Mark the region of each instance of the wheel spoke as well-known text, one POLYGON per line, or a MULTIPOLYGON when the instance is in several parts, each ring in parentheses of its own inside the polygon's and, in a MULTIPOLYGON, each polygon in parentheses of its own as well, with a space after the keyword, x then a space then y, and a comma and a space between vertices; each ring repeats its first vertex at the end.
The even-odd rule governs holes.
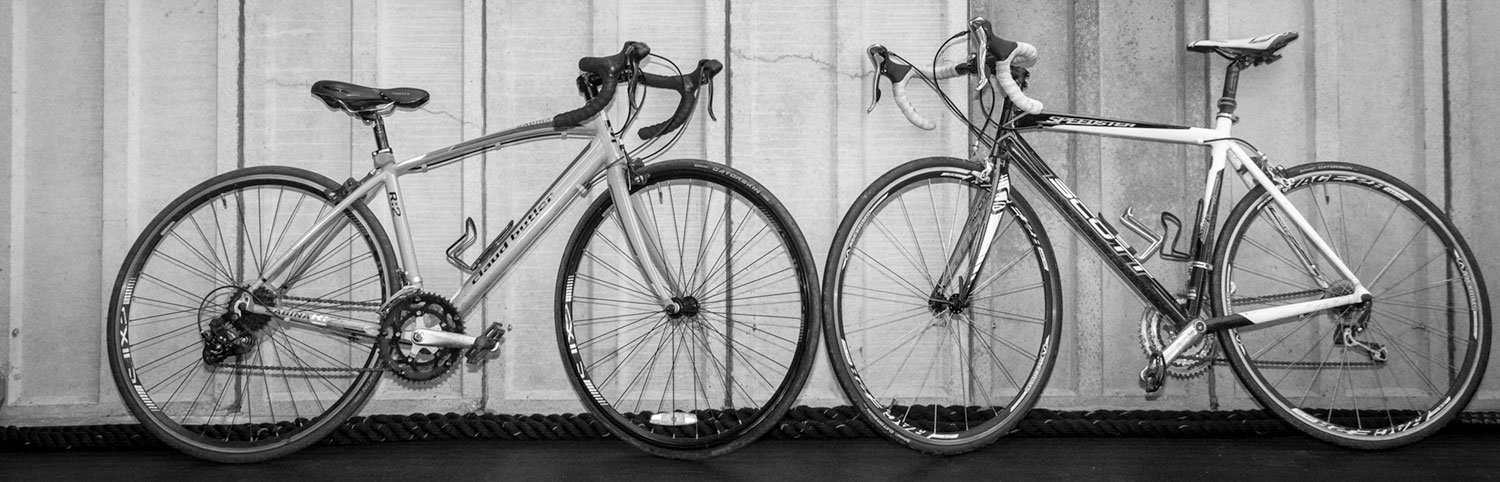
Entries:
POLYGON ((727 424, 704 420, 717 412, 785 410, 798 394, 783 389, 783 385, 806 376, 808 360, 792 364, 807 339, 809 301, 801 284, 807 262, 795 262, 796 245, 790 244, 785 225, 758 190, 733 186, 735 182, 689 170, 687 175, 654 173, 631 195, 650 204, 648 228, 656 228, 666 276, 675 276, 681 292, 673 293, 676 312, 663 310, 630 264, 634 258, 621 240, 622 227, 608 196, 584 214, 583 230, 567 248, 559 288, 564 329, 575 342, 563 350, 571 376, 585 381, 592 392, 583 393, 586 407, 602 420, 609 421, 619 437, 673 450, 691 451, 736 442, 740 437, 767 429, 777 418, 758 418, 727 424))
MULTIPOLYGON (((371 340, 302 325, 288 326, 276 318, 250 313, 226 317, 230 306, 249 294, 246 283, 257 280, 288 239, 301 237, 313 218, 333 213, 327 186, 288 169, 266 167, 228 173, 168 209, 176 214, 147 228, 148 251, 129 252, 123 279, 133 280, 129 309, 111 308, 111 329, 130 342, 128 359, 114 343, 108 348, 124 368, 112 374, 133 389, 121 391, 127 403, 162 416, 142 419, 165 435, 201 449, 195 455, 221 461, 256 460, 295 450, 322 438, 362 404, 374 388, 375 374, 366 364, 377 362, 371 340), (240 350, 213 364, 206 363, 206 345, 219 337, 250 340, 240 350), (200 332, 219 334, 206 339, 200 332)), ((316 312, 327 317, 372 323, 374 308, 392 285, 382 261, 394 258, 361 207, 342 213, 350 227, 329 239, 321 251, 298 262, 303 276, 272 289, 277 310, 316 312)))
MULTIPOLYGON (((1441 427, 1450 414, 1464 408, 1452 400, 1464 400, 1477 389, 1477 362, 1489 350, 1488 321, 1467 294, 1478 290, 1469 277, 1458 276, 1458 266, 1475 266, 1458 258, 1467 252, 1431 204, 1404 186, 1373 170, 1326 165, 1303 168, 1287 197, 1309 200, 1328 242, 1338 242, 1352 269, 1372 295, 1369 303, 1315 312, 1295 321, 1254 330, 1241 330, 1232 338, 1239 346, 1226 350, 1231 363, 1250 366, 1245 386, 1284 413, 1297 409, 1322 421, 1314 424, 1298 417, 1285 417, 1287 422, 1339 444, 1365 448, 1389 448, 1412 442, 1441 427)), ((1223 313, 1235 312, 1234 300, 1257 300, 1257 308, 1307 300, 1302 292, 1329 297, 1349 292, 1352 284, 1341 281, 1325 287, 1296 286, 1280 267, 1289 266, 1301 273, 1301 266, 1285 255, 1295 247, 1279 250, 1245 237, 1248 226, 1268 223, 1262 217, 1272 211, 1263 198, 1243 201, 1225 222, 1227 239, 1238 244, 1222 251, 1214 286, 1223 313)))
POLYGON ((1013 192, 1007 217, 990 241, 993 247, 979 274, 961 280, 976 245, 985 241, 972 227, 988 213, 990 194, 968 181, 972 169, 923 166, 932 161, 917 161, 902 167, 921 174, 887 175, 903 184, 871 187, 846 215, 847 232, 838 232, 828 271, 839 273, 837 284, 826 288, 841 339, 833 345, 835 368, 846 373, 839 378, 856 382, 843 388, 850 400, 884 416, 872 420, 927 451, 956 452, 971 450, 1005 433, 1034 404, 1042 386, 1029 378, 1045 376, 1056 357, 1057 311, 1053 309, 1057 284, 1050 247, 1039 244, 1045 239, 1040 223, 1018 194, 1013 192), (960 281, 975 287, 967 293, 953 292, 960 281), (940 261, 943 274, 930 272, 928 265, 940 261))

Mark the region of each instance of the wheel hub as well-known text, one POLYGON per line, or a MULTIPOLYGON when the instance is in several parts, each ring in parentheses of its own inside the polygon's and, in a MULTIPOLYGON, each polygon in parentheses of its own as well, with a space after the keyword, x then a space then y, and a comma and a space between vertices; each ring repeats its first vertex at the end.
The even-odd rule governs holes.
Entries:
POLYGON ((675 297, 671 300, 676 304, 675 309, 669 309, 666 311, 668 316, 671 320, 677 320, 683 318, 693 318, 700 312, 701 307, 697 299, 692 296, 686 296, 682 297, 675 297))
POLYGON ((955 314, 961 314, 970 307, 971 301, 968 295, 964 293, 956 292, 946 296, 943 295, 939 288, 935 288, 929 298, 929 310, 935 315, 939 315, 945 312, 955 314))

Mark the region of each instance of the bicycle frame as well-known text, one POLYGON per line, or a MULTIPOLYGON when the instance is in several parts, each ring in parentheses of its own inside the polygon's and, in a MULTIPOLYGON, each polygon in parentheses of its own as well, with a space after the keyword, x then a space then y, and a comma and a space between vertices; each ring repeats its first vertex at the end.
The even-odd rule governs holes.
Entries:
MULTIPOLYGON (((461 315, 466 316, 565 211, 603 177, 615 204, 624 208, 618 209, 631 253, 651 290, 665 309, 673 309, 672 293, 677 292, 676 282, 664 267, 662 252, 650 225, 640 223, 640 207, 629 191, 633 180, 626 151, 618 138, 612 135, 606 112, 578 127, 556 131, 550 119, 528 123, 395 163, 387 146, 373 153, 374 169, 344 193, 330 213, 323 216, 278 259, 270 264, 265 276, 249 287, 252 292, 263 287, 282 288, 295 281, 303 268, 297 260, 305 253, 319 253, 328 241, 323 237, 342 229, 343 213, 358 202, 373 202, 382 187, 389 207, 405 284, 403 292, 421 289, 422 283, 399 180, 403 176, 423 173, 480 153, 533 141, 586 136, 592 140, 511 227, 497 235, 477 265, 450 299, 461 315)), ((334 318, 315 313, 252 304, 247 300, 242 309, 285 318, 289 321, 342 330, 371 337, 379 336, 379 326, 334 318)), ((423 345, 466 347, 474 341, 474 336, 424 331, 430 337, 423 345)), ((377 125, 377 137, 382 140, 383 129, 377 125)))
MULTIPOLYGON (((985 237, 967 266, 969 288, 974 286, 995 231, 1001 222, 1010 187, 1009 168, 1015 165, 1084 238, 1140 296, 1182 328, 1192 326, 1194 330, 1184 330, 1162 354, 1168 364, 1202 335, 1223 329, 1274 324, 1295 319, 1298 315, 1367 301, 1371 295, 1346 264, 1316 232, 1279 189, 1278 185, 1231 134, 1233 114, 1220 112, 1214 129, 1148 123, 1079 115, 1043 112, 1031 115, 1015 115, 1007 99, 1000 124, 1001 133, 991 147, 986 164, 994 198, 989 214, 975 219, 984 221, 985 237), (1115 229, 1080 200, 1019 134, 1032 129, 1204 146, 1212 150, 1194 232, 1188 303, 1181 303, 1147 270, 1115 229), (1291 229, 1305 237, 1334 266, 1338 273, 1354 284, 1351 294, 1255 310, 1204 320, 1200 318, 1203 287, 1207 286, 1215 221, 1223 173, 1226 165, 1237 171, 1248 187, 1262 186, 1291 224, 1289 228, 1276 217, 1283 236, 1292 236, 1291 229)), ((1324 280, 1307 252, 1297 252, 1297 257, 1316 279, 1324 280)), ((954 266, 943 277, 950 280, 954 266)))

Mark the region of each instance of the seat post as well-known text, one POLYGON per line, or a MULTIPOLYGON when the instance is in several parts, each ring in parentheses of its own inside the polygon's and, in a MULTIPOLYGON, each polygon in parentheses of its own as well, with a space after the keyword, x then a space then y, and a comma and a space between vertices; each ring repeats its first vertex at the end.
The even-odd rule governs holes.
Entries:
POLYGON ((387 135, 382 116, 376 114, 365 118, 366 123, 373 124, 373 130, 377 146, 377 150, 372 153, 372 157, 374 162, 377 167, 388 165, 394 163, 394 159, 393 152, 389 145, 387 135))
POLYGON ((1240 72, 1246 64, 1245 59, 1237 57, 1231 60, 1230 64, 1226 67, 1222 94, 1217 104, 1220 115, 1229 115, 1231 119, 1235 119, 1234 115, 1237 105, 1236 99, 1238 78, 1240 72))

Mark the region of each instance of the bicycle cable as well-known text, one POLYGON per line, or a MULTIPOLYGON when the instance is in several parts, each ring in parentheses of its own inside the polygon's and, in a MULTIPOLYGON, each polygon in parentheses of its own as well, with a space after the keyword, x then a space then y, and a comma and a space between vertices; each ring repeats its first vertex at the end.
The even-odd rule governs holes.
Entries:
MULTIPOLYGON (((672 148, 678 141, 686 129, 687 124, 691 121, 692 117, 696 110, 695 108, 675 131, 672 136, 664 145, 648 154, 644 155, 640 155, 640 153, 656 145, 662 137, 659 135, 647 140, 640 145, 627 152, 627 156, 633 159, 637 159, 643 162, 656 157, 672 148)), ((683 75, 676 63, 669 59, 653 53, 649 56, 660 59, 668 64, 676 74, 678 76, 683 75)))
MULTIPOLYGON (((944 41, 934 54, 932 64, 932 72, 937 73, 939 60, 944 51, 952 47, 955 41, 968 35, 969 31, 965 30, 954 34, 944 41)), ((981 112, 986 119, 984 124, 977 129, 982 133, 987 133, 989 126, 992 122, 991 115, 993 111, 993 106, 986 107, 983 100, 983 95, 985 91, 981 91, 979 98, 981 112)), ((937 93, 946 100, 948 99, 946 92, 943 91, 940 82, 933 85, 937 93)), ((960 116, 973 128, 972 124, 969 116, 960 116)), ((975 66, 976 70, 982 72, 983 66, 975 66)))
MULTIPOLYGON (((971 133, 979 137, 988 141, 993 142, 986 133, 977 128, 957 106, 947 94, 943 92, 936 81, 930 77, 919 68, 914 68, 913 70, 923 82, 936 91, 941 99, 952 114, 965 122, 971 133)), ((895 52, 888 53, 894 58, 908 65, 914 65, 895 52)))
POLYGON ((632 70, 631 77, 627 81, 628 112, 626 120, 620 129, 611 133, 613 136, 618 138, 622 134, 628 131, 635 121, 639 110, 639 107, 644 104, 647 89, 638 89, 641 91, 640 98, 638 103, 636 94, 638 85, 635 79, 639 76, 640 66, 637 64, 635 69, 632 70))

